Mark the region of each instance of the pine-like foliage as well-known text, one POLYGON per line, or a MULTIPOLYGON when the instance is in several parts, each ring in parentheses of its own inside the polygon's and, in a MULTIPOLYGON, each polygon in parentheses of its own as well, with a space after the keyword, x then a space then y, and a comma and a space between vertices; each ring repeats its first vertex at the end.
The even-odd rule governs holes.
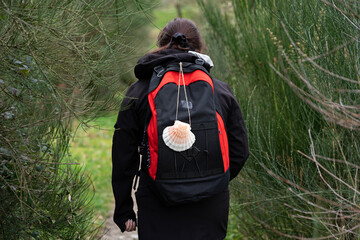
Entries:
POLYGON ((72 131, 71 124, 74 118, 82 121, 96 116, 116 103, 116 95, 124 84, 124 76, 129 70, 127 63, 132 55, 136 53, 138 27, 144 23, 143 9, 146 9, 145 1, 123 1, 87 0, 55 1, 41 0, 5 1, 1 0, 0 5, 0 193, 0 239, 87 239, 95 237, 94 221, 89 194, 90 179, 71 159, 68 146, 72 131))
POLYGON ((214 5, 209 1, 199 1, 208 22, 209 31, 208 44, 224 76, 231 85, 242 106, 249 135, 251 156, 240 177, 231 184, 234 197, 234 213, 237 218, 239 235, 246 239, 360 239, 360 193, 359 189, 360 147, 360 105, 359 76, 360 62, 359 40, 360 26, 360 1, 328 0, 274 1, 233 0, 214 5))

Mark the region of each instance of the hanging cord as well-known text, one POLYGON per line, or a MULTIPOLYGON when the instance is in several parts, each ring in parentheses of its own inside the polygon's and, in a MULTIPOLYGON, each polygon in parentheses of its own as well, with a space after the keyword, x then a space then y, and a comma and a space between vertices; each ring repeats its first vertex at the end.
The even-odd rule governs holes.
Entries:
POLYGON ((187 106, 188 113, 189 119, 189 124, 191 127, 191 123, 190 110, 189 103, 186 90, 186 86, 184 76, 182 65, 182 62, 179 62, 180 68, 179 74, 178 87, 177 101, 176 114, 176 121, 178 118, 178 113, 179 101, 180 91, 181 77, 183 81, 184 93, 187 106))
MULTIPOLYGON (((175 120, 179 119, 178 118, 178 113, 179 101, 180 87, 180 83, 181 75, 179 71, 178 89, 177 94, 177 101, 176 112, 176 116, 175 120)), ((182 64, 180 61, 180 71, 182 71, 182 64)))

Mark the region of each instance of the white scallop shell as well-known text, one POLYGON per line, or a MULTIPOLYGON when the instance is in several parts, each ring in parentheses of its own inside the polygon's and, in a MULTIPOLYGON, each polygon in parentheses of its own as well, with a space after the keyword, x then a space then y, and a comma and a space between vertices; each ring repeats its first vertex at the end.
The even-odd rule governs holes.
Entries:
POLYGON ((175 151, 181 152, 191 148, 195 141, 195 135, 191 132, 191 128, 189 124, 176 120, 174 124, 174 125, 166 127, 163 132, 162 136, 165 144, 170 148, 175 151))

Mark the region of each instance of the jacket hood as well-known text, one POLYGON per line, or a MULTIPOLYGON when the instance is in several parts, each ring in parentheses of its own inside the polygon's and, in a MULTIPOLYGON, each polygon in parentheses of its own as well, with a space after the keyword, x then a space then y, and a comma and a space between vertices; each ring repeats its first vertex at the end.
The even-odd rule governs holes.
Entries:
POLYGON ((152 75, 154 67, 161 65, 164 66, 172 62, 191 62, 195 63, 195 60, 200 58, 204 60, 205 62, 203 66, 210 72, 211 65, 207 58, 210 59, 207 55, 201 54, 195 54, 176 49, 165 49, 160 51, 147 54, 138 60, 137 64, 134 69, 135 76, 140 80, 150 79, 152 75), (201 56, 206 56, 206 58, 201 56))

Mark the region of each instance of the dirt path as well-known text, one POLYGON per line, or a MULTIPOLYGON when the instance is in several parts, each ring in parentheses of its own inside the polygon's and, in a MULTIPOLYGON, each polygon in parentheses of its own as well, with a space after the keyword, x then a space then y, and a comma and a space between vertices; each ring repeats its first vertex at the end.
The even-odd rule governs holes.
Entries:
POLYGON ((104 235, 103 236, 101 239, 102 240, 136 240, 138 239, 138 235, 137 232, 126 232, 122 233, 118 227, 113 221, 113 211, 111 211, 111 213, 109 217, 107 219, 105 223, 104 235))
MULTIPOLYGON (((114 223, 113 218, 114 206, 108 215, 110 216, 106 219, 105 223, 104 234, 101 238, 101 240, 136 240, 138 239, 138 235, 137 231, 131 232, 126 232, 122 233, 118 226, 114 223)), ((135 201, 134 202, 134 207, 135 213, 137 212, 137 208, 136 201, 135 201)), ((132 195, 133 199, 135 200, 135 196, 134 192, 133 190, 132 195)))

